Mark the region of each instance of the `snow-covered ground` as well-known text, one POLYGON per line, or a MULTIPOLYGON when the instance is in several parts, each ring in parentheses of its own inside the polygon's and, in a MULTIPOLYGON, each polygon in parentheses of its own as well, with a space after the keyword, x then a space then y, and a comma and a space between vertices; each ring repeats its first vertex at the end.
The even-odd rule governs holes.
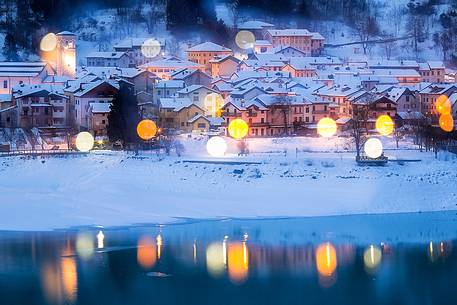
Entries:
POLYGON ((180 218, 209 219, 231 217, 248 218, 310 216, 453 210, 457 208, 457 157, 442 153, 437 160, 432 154, 409 149, 389 150, 393 145, 392 141, 385 141, 386 154, 393 158, 422 159, 419 163, 391 163, 383 168, 357 167, 354 163, 354 154, 347 152, 332 152, 343 145, 330 140, 306 138, 252 140, 248 145, 253 154, 246 157, 230 154, 222 160, 235 161, 257 161, 261 164, 218 164, 190 163, 184 161, 211 160, 204 152, 204 141, 186 141, 186 154, 180 158, 174 156, 168 157, 145 154, 139 156, 118 152, 94 152, 84 157, 34 159, 12 158, 0 158, 0 230, 31 230, 61 228, 84 225, 114 226, 141 223, 164 223, 173 222, 180 218), (300 148, 297 155, 295 148, 300 148))

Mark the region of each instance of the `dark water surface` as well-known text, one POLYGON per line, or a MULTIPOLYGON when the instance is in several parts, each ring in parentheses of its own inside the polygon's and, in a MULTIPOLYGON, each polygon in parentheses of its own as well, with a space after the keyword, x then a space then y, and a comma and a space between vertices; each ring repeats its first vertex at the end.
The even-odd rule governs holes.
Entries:
POLYGON ((162 226, 136 226, 110 229, 96 228, 75 228, 64 231, 40 232, 0 232, 0 305, 19 304, 229 304, 457 304, 457 212, 431 213, 265 220, 232 220, 191 222, 162 226))

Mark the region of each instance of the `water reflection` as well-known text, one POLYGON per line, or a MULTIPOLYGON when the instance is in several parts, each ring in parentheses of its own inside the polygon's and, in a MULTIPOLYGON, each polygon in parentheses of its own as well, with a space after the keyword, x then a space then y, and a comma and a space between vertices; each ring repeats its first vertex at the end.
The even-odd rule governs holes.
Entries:
POLYGON ((313 240, 299 232, 296 228, 282 224, 277 226, 272 222, 267 226, 253 224, 241 221, 239 225, 209 223, 200 227, 190 225, 108 230, 87 230, 83 232, 19 233, 0 233, 0 304, 50 305, 55 304, 144 304, 146 300, 154 300, 154 304, 362 304, 374 299, 376 304, 450 304, 457 298, 457 290, 453 286, 457 281, 457 255, 451 250, 455 241, 434 239, 410 243, 407 239, 384 242, 378 240, 358 242, 352 237, 346 240, 319 237, 313 240), (106 245, 105 236, 109 236, 109 245, 106 245), (104 251, 94 251, 94 246, 104 251), (265 238, 265 231, 272 238, 265 238))
POLYGON ((149 236, 144 236, 139 239, 137 249, 137 260, 139 265, 145 269, 149 269, 153 267, 155 264, 157 260, 158 253, 160 253, 158 249, 156 254, 156 245, 154 244, 154 240, 149 236))

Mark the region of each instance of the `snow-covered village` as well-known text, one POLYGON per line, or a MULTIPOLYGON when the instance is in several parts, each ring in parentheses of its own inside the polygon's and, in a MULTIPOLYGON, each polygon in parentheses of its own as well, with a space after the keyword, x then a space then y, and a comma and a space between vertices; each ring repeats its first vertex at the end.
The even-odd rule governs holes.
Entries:
POLYGON ((100 0, 89 2, 81 0, 3 0, 0 9, 0 304, 144 304, 147 298, 158 304, 453 304, 457 295, 451 284, 457 280, 457 2, 453 0, 283 0, 100 0))

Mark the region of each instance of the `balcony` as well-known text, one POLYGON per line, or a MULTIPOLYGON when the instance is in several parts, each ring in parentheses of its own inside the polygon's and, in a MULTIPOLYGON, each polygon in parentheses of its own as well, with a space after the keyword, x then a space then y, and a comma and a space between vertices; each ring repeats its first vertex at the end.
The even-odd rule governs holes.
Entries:
POLYGON ((252 113, 248 113, 248 117, 257 117, 258 113, 256 112, 250 112, 252 113))
POLYGON ((227 112, 222 112, 221 115, 223 117, 240 117, 243 115, 239 112, 236 113, 230 112, 231 113, 227 112))

